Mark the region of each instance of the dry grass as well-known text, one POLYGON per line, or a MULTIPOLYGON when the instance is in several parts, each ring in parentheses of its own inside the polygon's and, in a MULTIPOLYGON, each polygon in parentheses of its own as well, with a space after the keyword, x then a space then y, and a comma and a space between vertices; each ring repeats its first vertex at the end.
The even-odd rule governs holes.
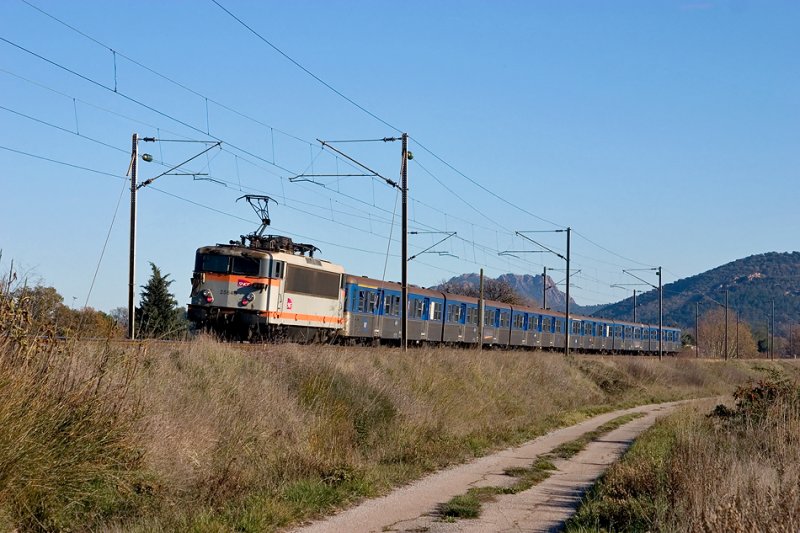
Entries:
MULTIPOLYGON (((423 348, 405 354, 397 350, 319 346, 271 345, 254 350, 203 339, 181 345, 147 343, 115 349, 95 344, 68 345, 24 344, 7 334, 0 349, 0 529, 40 530, 197 531, 270 531, 386 491, 434 469, 528 440, 554 427, 573 423, 596 413, 632 404, 727 393, 756 373, 749 364, 601 357, 565 359, 557 354, 423 348)), ((4 324, 0 335, 18 330, 4 324)))
POLYGON ((737 404, 734 409, 718 407, 712 411, 710 404, 686 408, 677 414, 660 422, 638 440, 622 461, 610 469, 604 478, 589 495, 567 530, 574 531, 597 530, 700 531, 709 532, 800 531, 800 389, 786 381, 763 381, 737 391, 737 404))
POLYGON ((487 486, 470 488, 465 494, 457 495, 447 502, 440 505, 439 512, 445 520, 451 521, 457 518, 477 518, 481 513, 483 503, 495 501, 497 495, 514 494, 527 490, 551 476, 557 468, 552 461, 556 459, 569 459, 584 449, 591 442, 602 436, 643 415, 639 413, 632 413, 612 419, 594 430, 590 431, 571 441, 561 444, 550 452, 539 456, 530 467, 513 468, 505 470, 505 474, 516 479, 510 486, 487 486))
POLYGON ((0 530, 47 531, 96 527, 112 517, 129 516, 143 508, 142 498, 148 484, 146 475, 140 470, 142 457, 137 438, 138 406, 129 393, 129 386, 137 372, 135 359, 106 347, 95 350, 82 350, 79 357, 73 346, 54 342, 48 332, 35 329, 32 325, 26 301, 9 299, 4 291, 0 291, 0 451, 0 530))

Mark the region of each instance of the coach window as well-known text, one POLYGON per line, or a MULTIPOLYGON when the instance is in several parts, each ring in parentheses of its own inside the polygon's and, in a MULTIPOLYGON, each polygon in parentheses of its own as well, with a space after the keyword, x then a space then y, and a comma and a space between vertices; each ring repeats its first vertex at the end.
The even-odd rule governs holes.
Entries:
POLYGON ((632 330, 630 326, 626 326, 624 332, 625 338, 630 338, 632 333, 632 330))
POLYGON ((555 332, 558 333, 562 333, 563 326, 562 325, 562 321, 557 319, 555 321, 555 332))
POLYGON ((473 325, 477 325, 478 321, 478 308, 469 307, 467 308, 466 323, 473 325))
POLYGON ((513 325, 514 329, 523 329, 524 323, 524 315, 522 314, 515 314, 514 316, 513 325))
POLYGON ((358 297, 357 312, 364 312, 366 307, 366 302, 365 291, 359 289, 358 293, 358 297))
POLYGON ((387 294, 384 297, 384 314, 394 316, 399 316, 400 297, 395 295, 387 294))
POLYGON ((620 338, 622 335, 622 326, 618 325, 614 326, 614 335, 616 338, 620 338))
POLYGON ((576 321, 572 321, 571 324, 571 333, 574 335, 580 335, 580 322, 576 321))
POLYGON ((374 314, 376 311, 378 307, 379 297, 378 293, 371 293, 373 292, 369 293, 369 303, 368 312, 374 314))
POLYGON ((430 309, 431 319, 435 321, 441 321, 442 317, 442 304, 437 302, 430 302, 430 309))
POLYGON ((484 312, 484 325, 487 326, 492 326, 494 325, 494 321, 495 311, 492 309, 485 309, 484 312))
MULTIPOLYGON (((423 314, 424 304, 423 300, 416 299, 412 299, 410 304, 411 310, 411 318, 418 319, 422 318, 423 314)), ((399 296, 398 298, 398 310, 399 308, 399 296)))
POLYGON ((584 335, 590 336, 594 336, 593 328, 593 324, 586 322, 588 323, 584 323, 584 335))
POLYGON ((510 321, 509 312, 507 311, 501 311, 500 316, 500 327, 506 328, 509 327, 510 321))
POLYGON ((542 331, 547 333, 551 333, 552 326, 551 323, 551 318, 549 317, 544 317, 542 321, 542 331))

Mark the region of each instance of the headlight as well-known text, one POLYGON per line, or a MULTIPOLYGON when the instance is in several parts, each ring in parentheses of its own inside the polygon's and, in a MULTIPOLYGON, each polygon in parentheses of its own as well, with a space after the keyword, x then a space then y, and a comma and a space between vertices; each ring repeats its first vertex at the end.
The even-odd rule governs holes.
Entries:
POLYGON ((201 295, 208 304, 210 304, 214 302, 214 298, 213 293, 208 289, 206 289, 201 292, 201 295))

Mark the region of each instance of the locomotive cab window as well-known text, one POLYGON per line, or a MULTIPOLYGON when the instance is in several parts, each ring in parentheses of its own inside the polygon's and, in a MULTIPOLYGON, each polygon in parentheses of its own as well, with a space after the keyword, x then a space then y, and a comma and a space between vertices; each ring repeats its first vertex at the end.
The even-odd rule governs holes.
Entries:
POLYGON ((238 274, 250 276, 258 276, 260 268, 260 260, 256 258, 241 256, 232 256, 231 267, 230 272, 234 274, 238 274))
POLYGON ((283 278, 285 265, 285 262, 281 261, 272 261, 271 273, 270 277, 279 279, 283 278))
POLYGON ((198 253, 196 256, 195 271, 200 272, 223 273, 228 273, 230 258, 228 255, 212 254, 202 254, 198 253))

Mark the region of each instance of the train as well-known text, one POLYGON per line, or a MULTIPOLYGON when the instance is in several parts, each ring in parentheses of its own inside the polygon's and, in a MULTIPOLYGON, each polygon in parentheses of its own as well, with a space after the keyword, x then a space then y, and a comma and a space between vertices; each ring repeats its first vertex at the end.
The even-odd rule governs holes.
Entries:
MULTIPOLYGON (((196 250, 188 317, 196 329, 211 332, 223 338, 247 341, 278 341, 377 344, 399 344, 401 335, 401 284, 347 273, 342 266, 314 257, 315 245, 296 243, 288 237, 255 233, 227 243, 201 247, 196 250)), ((565 314, 552 310, 485 300, 482 333, 478 323, 480 316, 479 302, 476 298, 413 286, 408 286, 407 340, 410 345, 421 344, 485 347, 564 350, 568 328, 570 351, 589 353, 658 354, 660 344, 663 354, 674 354, 681 350, 681 332, 678 328, 598 318, 570 314, 568 323, 565 314)))

